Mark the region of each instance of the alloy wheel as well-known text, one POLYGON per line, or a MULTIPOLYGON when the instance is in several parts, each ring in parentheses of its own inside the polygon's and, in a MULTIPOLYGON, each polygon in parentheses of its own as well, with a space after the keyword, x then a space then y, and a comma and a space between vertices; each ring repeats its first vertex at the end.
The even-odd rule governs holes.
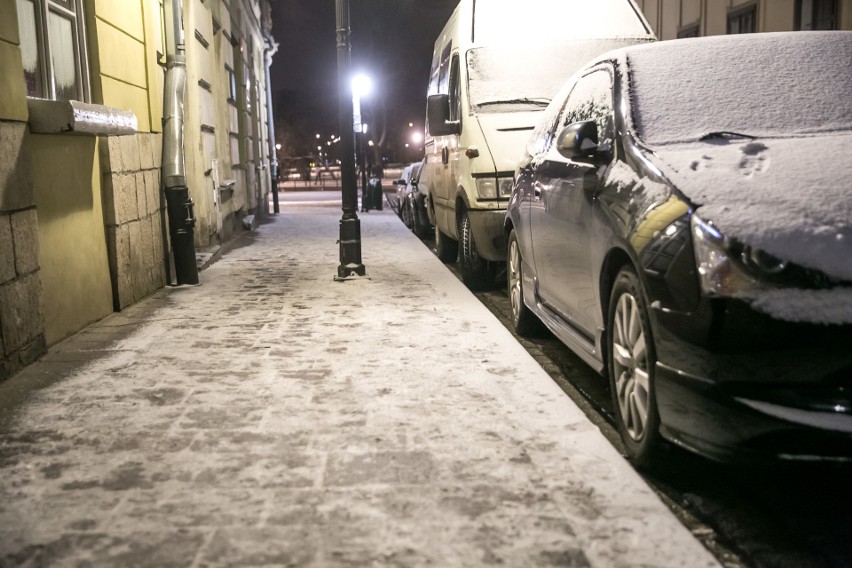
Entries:
POLYGON ((647 434, 650 408, 650 390, 649 361, 646 340, 646 335, 638 303, 635 297, 628 293, 624 293, 618 299, 615 311, 612 347, 613 376, 615 381, 615 395, 618 405, 618 409, 627 434, 635 441, 641 440, 647 434))
POLYGON ((521 285, 521 278, 520 255, 517 240, 513 239, 510 243, 507 271, 508 275, 509 289, 512 314, 513 320, 516 324, 519 319, 523 305, 523 299, 521 285))

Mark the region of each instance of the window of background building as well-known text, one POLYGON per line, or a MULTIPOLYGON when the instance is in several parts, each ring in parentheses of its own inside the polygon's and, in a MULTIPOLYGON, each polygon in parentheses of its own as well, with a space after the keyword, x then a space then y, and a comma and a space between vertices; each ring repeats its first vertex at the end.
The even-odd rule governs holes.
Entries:
POLYGON ((237 93, 237 89, 236 76, 234 71, 227 63, 224 65, 228 80, 228 94, 227 101, 232 104, 236 105, 237 93))
POLYGON ((837 22, 838 4, 837 0, 796 0, 796 13, 795 30, 832 30, 837 29, 837 22))
POLYGON ((60 100, 88 100, 88 79, 84 38, 82 0, 16 0, 27 96, 60 100))
POLYGON ((699 24, 695 23, 697 24, 686 26, 680 29, 677 34, 677 38, 684 38, 699 37, 699 24))
POLYGON ((734 10, 728 14, 727 29, 727 34, 734 34, 755 33, 757 30, 757 5, 752 5, 741 9, 734 10))

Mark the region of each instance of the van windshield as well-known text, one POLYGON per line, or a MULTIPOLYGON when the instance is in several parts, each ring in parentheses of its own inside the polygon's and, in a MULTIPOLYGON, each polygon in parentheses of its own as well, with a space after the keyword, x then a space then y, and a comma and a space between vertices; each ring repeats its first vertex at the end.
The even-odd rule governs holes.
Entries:
POLYGON ((526 0, 518 5, 518 9, 507 9, 507 2, 481 1, 476 3, 473 42, 478 45, 491 45, 506 44, 524 36, 532 41, 549 42, 556 38, 642 37, 651 35, 628 0, 526 0), (535 38, 529 38, 531 31, 535 38))
POLYGON ((467 54, 468 80, 468 93, 470 105, 476 112, 512 112, 543 109, 567 79, 585 63, 606 51, 638 43, 638 39, 598 39, 565 41, 550 43, 534 43, 521 47, 517 45, 473 48, 467 54))

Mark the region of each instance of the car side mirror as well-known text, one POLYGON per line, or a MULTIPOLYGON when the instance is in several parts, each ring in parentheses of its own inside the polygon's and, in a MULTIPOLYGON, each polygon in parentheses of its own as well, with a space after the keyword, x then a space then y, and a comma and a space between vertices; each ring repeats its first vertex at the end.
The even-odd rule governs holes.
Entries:
POLYGON ((449 95, 447 94, 430 95, 427 100, 427 116, 429 133, 434 136, 454 135, 460 133, 460 121, 449 121, 450 116, 449 95))
POLYGON ((568 159, 573 160, 588 158, 594 158, 599 149, 597 124, 593 121, 584 121, 570 124, 559 133, 556 143, 556 148, 560 155, 568 159))

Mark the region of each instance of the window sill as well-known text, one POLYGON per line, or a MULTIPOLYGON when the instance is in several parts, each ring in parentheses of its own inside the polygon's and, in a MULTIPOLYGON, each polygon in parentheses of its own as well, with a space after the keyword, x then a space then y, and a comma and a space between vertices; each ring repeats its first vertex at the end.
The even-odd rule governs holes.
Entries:
POLYGON ((136 134, 138 125, 137 119, 132 111, 125 111, 101 105, 85 103, 78 101, 58 101, 28 97, 29 123, 31 133, 48 134, 97 135, 116 136, 136 134))

